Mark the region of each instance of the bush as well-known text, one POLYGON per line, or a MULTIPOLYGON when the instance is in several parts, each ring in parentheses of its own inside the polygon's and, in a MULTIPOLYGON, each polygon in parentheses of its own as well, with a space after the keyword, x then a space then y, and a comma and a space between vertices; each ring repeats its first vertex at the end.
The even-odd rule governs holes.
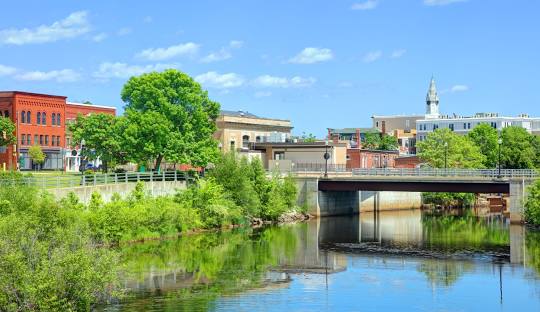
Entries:
POLYGON ((529 187, 529 193, 525 203, 525 220, 529 223, 536 225, 540 225, 540 180, 537 180, 534 184, 529 187))
POLYGON ((439 205, 445 207, 469 207, 474 205, 476 198, 475 194, 471 193, 448 193, 444 192, 436 193, 428 193, 422 193, 423 204, 428 204, 439 205))

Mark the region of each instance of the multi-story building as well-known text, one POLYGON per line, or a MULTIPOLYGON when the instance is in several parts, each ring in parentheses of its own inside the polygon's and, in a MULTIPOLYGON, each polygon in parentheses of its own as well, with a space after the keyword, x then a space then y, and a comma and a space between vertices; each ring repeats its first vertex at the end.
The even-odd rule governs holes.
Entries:
POLYGON ((250 143, 283 143, 290 140, 292 127, 290 120, 277 119, 260 117, 250 113, 241 111, 221 111, 221 115, 217 118, 216 123, 218 129, 213 136, 219 141, 220 147, 223 152, 234 151, 248 151, 250 147, 250 143))
POLYGON ((348 144, 348 146, 355 148, 361 147, 362 143, 365 139, 366 133, 382 133, 376 128, 338 128, 340 129, 332 128, 327 128, 328 134, 327 138, 335 142, 340 142, 348 144))
POLYGON ((36 145, 41 147, 46 156, 44 164, 41 165, 41 169, 66 170, 66 157, 76 156, 77 151, 73 152, 69 148, 69 135, 66 139, 66 121, 78 114, 101 113, 115 114, 116 108, 72 103, 66 103, 66 96, 51 95, 17 91, 1 91, 0 96, 0 111, 15 123, 17 142, 10 146, 0 148, 0 167, 4 166, 9 169, 29 170, 35 167, 27 153, 31 146, 36 145))

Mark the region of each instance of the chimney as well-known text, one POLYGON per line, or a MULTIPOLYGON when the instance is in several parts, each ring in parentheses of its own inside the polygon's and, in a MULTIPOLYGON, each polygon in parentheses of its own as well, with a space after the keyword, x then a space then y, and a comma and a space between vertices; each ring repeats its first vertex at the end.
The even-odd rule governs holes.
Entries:
POLYGON ((382 134, 386 134, 386 121, 382 121, 382 134))
POLYGON ((356 137, 357 145, 356 147, 360 149, 362 146, 361 138, 361 134, 360 129, 356 129, 356 137))

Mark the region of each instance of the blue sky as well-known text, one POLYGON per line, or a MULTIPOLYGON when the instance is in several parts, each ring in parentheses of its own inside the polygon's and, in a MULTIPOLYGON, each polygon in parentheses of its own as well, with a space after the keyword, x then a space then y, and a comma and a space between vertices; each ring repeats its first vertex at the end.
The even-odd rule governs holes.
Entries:
POLYGON ((540 18, 540 1, 524 0, 401 0, 313 1, 302 0, 266 1, 77 1, 35 0, 3 2, 0 14, 0 90, 18 90, 65 95, 74 101, 90 100, 94 103, 121 107, 120 90, 129 76, 147 71, 174 67, 196 78, 225 109, 244 110, 263 116, 292 119, 295 133, 310 132, 322 137, 328 127, 370 126, 372 114, 424 113, 425 96, 431 75, 435 75, 440 93, 442 113, 466 115, 486 111, 515 115, 526 112, 536 116, 540 115, 540 18))

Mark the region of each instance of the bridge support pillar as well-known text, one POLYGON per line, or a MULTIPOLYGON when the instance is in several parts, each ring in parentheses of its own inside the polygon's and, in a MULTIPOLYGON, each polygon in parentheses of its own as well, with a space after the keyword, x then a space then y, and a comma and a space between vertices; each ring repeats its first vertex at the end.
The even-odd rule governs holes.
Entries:
POLYGON ((524 180, 520 181, 512 181, 510 184, 510 201, 509 205, 510 217, 510 222, 515 224, 518 223, 522 223, 524 220, 524 205, 527 195, 527 190, 529 183, 524 180))
POLYGON ((328 216, 351 215, 358 214, 360 205, 359 196, 360 193, 357 191, 319 191, 318 195, 319 209, 319 216, 328 216))

